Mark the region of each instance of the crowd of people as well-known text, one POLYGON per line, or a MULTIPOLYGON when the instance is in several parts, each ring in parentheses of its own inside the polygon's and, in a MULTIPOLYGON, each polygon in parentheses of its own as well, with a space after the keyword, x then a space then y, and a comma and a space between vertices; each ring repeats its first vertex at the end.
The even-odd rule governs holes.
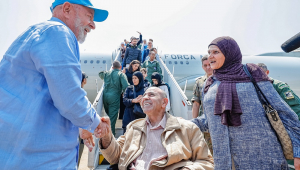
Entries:
MULTIPOLYGON (((139 104, 143 95, 147 88, 154 86, 158 87, 165 91, 167 95, 168 100, 170 101, 169 93, 169 86, 161 80, 163 79, 162 72, 158 58, 157 50, 153 46, 153 40, 149 39, 148 44, 146 39, 142 40, 142 34, 138 32, 140 36, 139 38, 132 36, 129 43, 126 39, 121 44, 119 49, 121 53, 122 67, 122 71, 126 76, 128 82, 125 90, 118 92, 121 100, 114 100, 116 97, 111 100, 111 102, 119 102, 119 107, 115 107, 115 105, 111 103, 111 105, 114 105, 115 110, 109 109, 109 104, 104 104, 104 107, 107 114, 110 117, 111 121, 110 121, 113 134, 115 135, 115 126, 117 115, 122 121, 122 125, 123 131, 125 134, 127 125, 134 120, 139 118, 143 118, 147 115, 142 112, 141 106, 139 104)), ((104 80, 105 84, 110 82, 112 76, 111 73, 113 71, 103 71, 99 73, 100 78, 104 80), (101 74, 109 74, 109 78, 105 79, 101 74)), ((109 87, 105 85, 106 91, 105 89, 104 94, 109 93, 112 91, 116 91, 116 87, 112 86, 109 87)), ((170 111, 170 102, 167 104, 166 111, 170 111)), ((118 61, 116 61, 112 64, 118 64, 118 61)), ((119 82, 115 81, 113 82, 116 84, 119 82)))
POLYGON ((131 42, 125 41, 121 43, 122 63, 118 61, 113 62, 111 71, 100 72, 98 76, 104 80, 103 103, 108 117, 100 117, 86 97, 86 93, 83 89, 88 77, 81 71, 78 44, 84 42, 87 34, 96 27, 94 22, 102 22, 108 17, 108 11, 95 8, 89 0, 72 0, 73 4, 66 0, 55 0, 51 6, 52 18, 48 21, 32 26, 18 37, 4 55, 0 63, 0 132, 2 139, 0 143, 0 161, 1 169, 69 169, 76 170, 81 147, 78 138, 91 150, 94 145, 93 134, 100 139, 98 144, 104 157, 112 164, 111 168, 123 170, 163 170, 204 170, 252 169, 277 170, 289 170, 288 163, 294 164, 296 170, 300 170, 300 99, 287 84, 268 76, 270 71, 264 63, 242 65, 242 54, 237 42, 232 37, 217 37, 208 46, 208 55, 202 58, 202 67, 207 74, 197 79, 194 90, 193 105, 193 120, 186 120, 170 115, 170 90, 167 84, 162 81, 161 69, 158 62, 157 50, 153 46, 153 40, 143 41, 141 32, 139 38, 132 37, 131 42), (121 104, 124 104, 123 126, 124 134, 117 139, 114 136, 116 122, 121 104), (286 138, 282 140, 284 133, 286 138))
MULTIPOLYGON (((195 123, 203 134, 203 139, 206 142, 208 155, 213 154, 214 166, 215 169, 288 169, 288 164, 297 166, 298 168, 300 164, 297 149, 300 143, 300 99, 289 87, 286 83, 268 77, 269 71, 264 63, 241 65, 242 57, 241 52, 238 45, 235 40, 230 37, 219 37, 210 44, 208 50, 209 54, 202 57, 202 67, 206 74, 197 79, 193 90, 194 95, 192 99, 193 105, 192 113, 194 118, 191 122, 195 123), (283 123, 285 129, 289 136, 294 149, 293 154, 295 162, 286 156, 283 145, 279 140, 276 133, 265 115, 265 108, 259 96, 266 96, 266 100, 278 113, 278 117, 283 123), (254 88, 250 78, 245 72, 245 66, 257 83, 261 91, 254 88)), ((132 79, 132 86, 129 86, 124 94, 123 100, 126 107, 123 122, 124 135, 117 140, 110 137, 114 134, 107 133, 104 141, 100 142, 104 156, 112 163, 118 163, 118 169, 125 169, 128 167, 135 169, 151 169, 151 166, 165 167, 159 163, 155 164, 150 158, 159 158, 165 154, 156 150, 150 150, 146 148, 153 145, 150 143, 140 143, 137 148, 142 147, 146 153, 154 155, 158 152, 159 154, 153 157, 147 158, 145 154, 137 155, 135 154, 140 151, 122 144, 124 143, 131 142, 134 133, 140 135, 134 140, 143 141, 143 132, 147 136, 151 136, 151 131, 142 132, 135 132, 136 125, 141 126, 146 126, 153 131, 150 117, 153 113, 145 111, 148 106, 143 103, 151 98, 142 95, 148 92, 148 85, 145 85, 145 79, 150 84, 151 88, 159 87, 153 91, 158 91, 164 95, 168 100, 163 107, 159 105, 160 109, 163 108, 165 114, 168 118, 170 107, 168 86, 162 82, 161 68, 155 57, 156 53, 150 49, 149 53, 145 51, 149 58, 142 63, 137 60, 133 60, 129 66, 129 69, 125 68, 123 72, 125 73, 128 79, 132 79), (135 107, 141 107, 147 116, 145 120, 135 114, 135 107), (132 162, 128 161, 124 153, 132 153, 131 157, 136 157, 132 162), (139 72, 142 65, 143 73, 139 72)), ((154 129, 159 125, 163 128, 166 128, 160 124, 165 121, 161 116, 154 129)), ((155 144, 159 149, 160 141, 155 144)), ((158 135, 165 135, 162 131, 158 135)), ((205 160, 209 162, 210 156, 205 160)), ((170 159, 172 154, 167 154, 170 159)), ((163 146, 168 150, 168 146, 163 146)))

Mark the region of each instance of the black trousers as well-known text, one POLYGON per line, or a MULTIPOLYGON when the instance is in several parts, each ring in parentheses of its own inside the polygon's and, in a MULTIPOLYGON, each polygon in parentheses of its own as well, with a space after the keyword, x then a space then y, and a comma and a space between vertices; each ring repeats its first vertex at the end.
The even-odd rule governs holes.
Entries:
POLYGON ((125 110, 125 106, 123 102, 123 92, 120 97, 120 106, 119 115, 119 119, 123 119, 124 112, 125 110))

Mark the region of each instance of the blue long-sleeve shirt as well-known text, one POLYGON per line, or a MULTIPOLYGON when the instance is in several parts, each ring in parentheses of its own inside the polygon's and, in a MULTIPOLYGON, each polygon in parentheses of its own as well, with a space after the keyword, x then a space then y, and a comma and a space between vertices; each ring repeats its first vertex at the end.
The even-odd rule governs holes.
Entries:
POLYGON ((1 138, 0 143, 0 161, 1 169, 76 169, 76 162, 78 143, 79 127, 93 132, 100 122, 100 118, 89 102, 86 97, 86 93, 81 87, 81 70, 78 43, 74 34, 63 22, 56 18, 51 18, 51 20, 31 26, 21 35, 15 40, 4 55, 0 65, 0 134, 1 138))

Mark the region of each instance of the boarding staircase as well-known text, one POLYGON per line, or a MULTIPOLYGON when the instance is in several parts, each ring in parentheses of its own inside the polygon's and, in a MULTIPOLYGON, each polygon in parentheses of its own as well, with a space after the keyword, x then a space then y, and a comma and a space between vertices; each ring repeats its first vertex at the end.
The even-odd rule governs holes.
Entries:
MULTIPOLYGON (((159 62, 162 70, 163 80, 165 82, 170 86, 170 99, 171 105, 170 114, 175 115, 173 116, 181 117, 185 119, 192 119, 192 105, 184 93, 184 92, 180 87, 171 73, 161 58, 160 56, 159 58, 159 62)), ((105 170, 109 165, 105 165, 101 164, 103 161, 103 156, 102 156, 98 145, 99 139, 95 138, 94 137, 95 145, 95 146, 91 152, 89 152, 88 157, 88 168, 96 170, 105 170)), ((106 114, 103 107, 103 94, 104 84, 103 84, 96 97, 93 103, 93 105, 97 112, 101 117, 106 115, 106 114)), ((117 60, 121 62, 121 54, 120 50, 115 50, 112 54, 112 64, 114 60, 117 60)), ((115 137, 122 135, 123 129, 121 128, 116 128, 116 135, 115 137)))

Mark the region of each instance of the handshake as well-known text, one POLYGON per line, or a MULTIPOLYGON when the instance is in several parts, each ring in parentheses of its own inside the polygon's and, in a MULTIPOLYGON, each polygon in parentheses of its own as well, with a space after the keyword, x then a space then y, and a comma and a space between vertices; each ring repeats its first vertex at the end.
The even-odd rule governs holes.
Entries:
MULTIPOLYGON (((95 130, 94 133, 95 137, 100 138, 104 137, 105 136, 110 134, 111 132, 110 120, 109 117, 101 117, 100 120, 101 120, 99 124, 95 130)), ((83 139, 84 143, 88 148, 90 153, 95 145, 93 138, 92 133, 87 130, 83 129, 80 128, 79 130, 80 138, 83 139)))

